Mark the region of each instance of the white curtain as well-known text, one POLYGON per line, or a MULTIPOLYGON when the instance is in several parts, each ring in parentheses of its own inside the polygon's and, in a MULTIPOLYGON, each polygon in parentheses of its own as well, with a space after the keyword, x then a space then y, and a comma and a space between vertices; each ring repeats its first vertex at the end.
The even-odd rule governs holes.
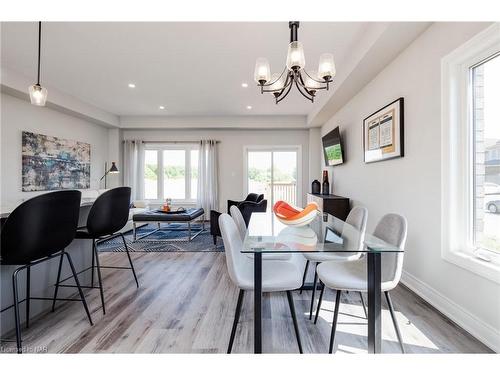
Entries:
POLYGON ((202 207, 207 215, 209 214, 210 210, 218 210, 218 162, 217 141, 213 140, 202 140, 200 143, 199 155, 198 172, 197 203, 197 207, 202 207))
POLYGON ((144 199, 144 143, 140 140, 126 140, 124 143, 124 163, 123 167, 124 179, 124 185, 131 187, 132 191, 131 196, 131 200, 140 200, 144 199))

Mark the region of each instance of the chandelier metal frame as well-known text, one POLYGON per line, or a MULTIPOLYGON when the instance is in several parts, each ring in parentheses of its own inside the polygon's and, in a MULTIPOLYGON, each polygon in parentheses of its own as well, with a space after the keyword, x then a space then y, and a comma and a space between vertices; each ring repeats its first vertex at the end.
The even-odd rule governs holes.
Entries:
MULTIPOLYGON (((278 78, 271 82, 267 82, 263 80, 259 80, 258 86, 260 87, 262 94, 267 93, 271 93, 274 95, 276 104, 282 101, 290 92, 293 86, 295 85, 301 95, 312 102, 314 102, 314 99, 318 90, 329 90, 330 85, 333 81, 332 76, 326 76, 321 80, 311 76, 305 69, 295 66, 290 69, 286 66, 278 78), (282 88, 278 89, 267 89, 271 86, 280 81, 285 74, 286 74, 285 82, 282 88), (311 80, 319 84, 312 87, 308 87, 305 82, 305 78, 303 75, 307 76, 311 80)), ((298 40, 298 33, 299 21, 289 21, 290 35, 290 43, 297 42, 298 40)))

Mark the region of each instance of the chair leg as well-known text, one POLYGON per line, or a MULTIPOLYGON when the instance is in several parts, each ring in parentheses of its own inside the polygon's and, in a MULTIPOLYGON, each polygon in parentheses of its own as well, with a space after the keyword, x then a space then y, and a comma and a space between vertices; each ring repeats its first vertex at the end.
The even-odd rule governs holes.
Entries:
POLYGON ((91 272, 91 287, 94 287, 94 282, 95 264, 95 255, 94 251, 92 251, 92 255, 91 272))
POLYGON ((20 326, 19 306, 18 285, 18 281, 17 277, 18 275, 19 269, 14 271, 12 278, 13 293, 14 303, 15 325, 16 336, 17 350, 18 355, 22 353, 21 327, 20 326))
POLYGON ((360 297, 364 312, 365 316, 365 318, 368 318, 367 311, 364 299, 362 292, 359 292, 360 297))
POLYGON ((54 294, 53 298, 52 307, 52 312, 56 311, 55 310, 56 299, 57 297, 59 286, 61 273, 63 260, 64 256, 64 253, 61 253, 59 261, 58 271, 54 294))
POLYGON ((324 292, 325 288, 325 286, 320 280, 321 288, 318 304, 316 311, 316 315, 315 317, 314 324, 316 324, 318 319, 320 308, 321 310, 321 305, 324 292))
POLYGON ((391 316, 395 329, 398 340, 403 354, 405 353, 405 351, 402 338, 397 321, 394 310, 393 304, 388 291, 384 292, 388 304, 391 316))
POLYGON ((26 324, 26 328, 29 328, 30 314, 30 295, 31 273, 29 265, 26 270, 27 273, 26 278, 26 324))
POLYGON ((79 282, 78 277, 71 258, 69 254, 70 253, 68 253, 64 251, 63 254, 65 254, 67 257, 68 262, 70 266, 79 294, 89 321, 92 326, 93 324, 86 300, 79 282))
POLYGON ((244 290, 240 289, 238 297, 235 315, 232 328, 231 333, 230 339, 227 351, 227 355, 231 353, 235 335, 238 323, 242 305, 244 294, 244 290))
POLYGON ((216 245, 217 243, 217 236, 215 235, 213 235, 213 244, 216 245))
POLYGON ((300 286, 300 294, 302 294, 307 274, 308 268, 310 261, 308 260, 307 259, 306 263, 303 276, 301 288, 300 286))
POLYGON ((131 259, 126 241, 124 236, 121 232, 120 235, 123 241, 127 255, 135 281, 136 281, 137 288, 139 288, 139 285, 135 270, 131 259))
POLYGON ((288 290, 287 292, 286 290, 288 302, 294 326, 295 333, 299 350, 300 355, 301 354, 303 353, 300 335, 299 329, 297 321, 296 315, 293 298, 291 291, 288 290))
POLYGON ((95 255, 96 266, 97 270, 98 281, 102 306, 103 311, 103 315, 105 315, 105 306, 103 290, 102 281, 99 259, 97 248, 95 240, 93 240, 93 251, 95 255))
POLYGON ((311 298, 310 309, 310 313, 309 320, 313 319, 312 318, 313 308, 314 307, 315 295, 317 284, 318 277, 317 272, 317 267, 318 263, 316 261, 314 269, 314 278, 312 294, 311 298))
POLYGON ((331 354, 333 351, 334 342, 338 317, 338 315, 340 304, 341 291, 337 289, 336 294, 336 299, 332 327, 330 340, 329 347, 329 353, 331 354))

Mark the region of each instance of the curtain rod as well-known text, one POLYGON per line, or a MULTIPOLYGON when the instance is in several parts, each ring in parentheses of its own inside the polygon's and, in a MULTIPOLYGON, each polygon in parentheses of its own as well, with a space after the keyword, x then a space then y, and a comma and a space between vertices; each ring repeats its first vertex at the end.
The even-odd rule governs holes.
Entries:
MULTIPOLYGON (((200 140, 196 140, 198 141, 140 141, 143 143, 158 143, 177 144, 198 144, 202 141, 200 140)), ((214 141, 217 143, 221 143, 222 142, 218 140, 214 141)), ((135 140, 130 140, 133 142, 135 142, 135 140)), ((123 142, 127 141, 125 140, 121 141, 123 142)))

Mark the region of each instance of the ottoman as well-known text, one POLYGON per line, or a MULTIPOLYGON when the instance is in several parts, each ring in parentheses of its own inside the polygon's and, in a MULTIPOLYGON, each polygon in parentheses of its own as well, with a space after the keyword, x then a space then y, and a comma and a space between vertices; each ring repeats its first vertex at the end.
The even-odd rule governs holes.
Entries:
MULTIPOLYGON (((191 223, 204 215, 204 208, 191 208, 181 213, 178 213, 174 211, 166 213, 153 210, 133 215, 133 241, 139 240, 159 231, 166 230, 186 230, 184 229, 175 229, 169 228, 168 224, 173 223, 187 223, 188 227, 188 241, 190 241, 204 231, 204 222, 203 218, 201 219, 202 229, 193 234, 192 232, 191 223), (136 229, 138 224, 143 224, 156 223, 158 227, 152 231, 137 238, 137 233, 136 229), (166 227, 161 226, 162 223, 167 223, 166 227)), ((173 241, 168 239, 162 241, 173 241)), ((174 239, 178 241, 180 239, 174 239)))

